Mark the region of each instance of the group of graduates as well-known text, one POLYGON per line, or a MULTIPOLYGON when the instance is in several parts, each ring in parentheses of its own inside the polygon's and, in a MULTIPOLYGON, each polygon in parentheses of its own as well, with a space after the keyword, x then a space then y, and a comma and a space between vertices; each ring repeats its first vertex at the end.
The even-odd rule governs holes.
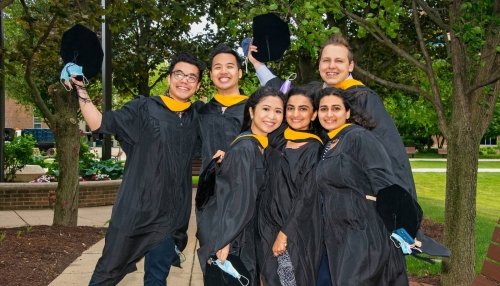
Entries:
POLYGON ((180 266, 179 254, 187 245, 187 230, 192 204, 191 162, 201 143, 202 168, 214 170, 213 192, 196 210, 199 243, 198 256, 204 273, 214 266, 221 267, 247 285, 408 285, 403 253, 390 239, 391 233, 376 209, 377 194, 389 189, 406 192, 415 198, 415 188, 407 155, 396 127, 376 94, 351 76, 354 65, 352 52, 347 41, 341 35, 333 35, 320 47, 319 72, 323 81, 295 87, 285 93, 279 90, 284 82, 253 56, 258 47, 250 45, 247 57, 255 68, 262 87, 249 96, 241 95, 238 82, 242 75, 242 64, 238 54, 226 45, 219 45, 210 56, 210 77, 217 92, 208 103, 189 101, 200 87, 204 64, 191 54, 178 54, 171 60, 167 78, 169 88, 165 95, 147 97, 139 96, 119 109, 101 114, 92 102, 82 82, 73 77, 70 84, 76 91, 82 113, 88 125, 94 132, 114 134, 127 156, 123 178, 113 209, 102 255, 97 264, 89 285, 115 285, 136 268, 136 262, 145 257, 144 285, 165 285, 171 265, 180 266), (237 257, 244 267, 244 273, 227 265, 230 257, 237 257))

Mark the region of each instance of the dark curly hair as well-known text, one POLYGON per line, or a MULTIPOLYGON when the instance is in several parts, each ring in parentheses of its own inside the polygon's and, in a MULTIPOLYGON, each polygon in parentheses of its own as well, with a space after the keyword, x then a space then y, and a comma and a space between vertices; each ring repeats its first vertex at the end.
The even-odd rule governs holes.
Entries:
POLYGON ((183 52, 182 52, 173 56, 171 60, 170 65, 167 71, 167 73, 169 76, 172 72, 176 64, 180 62, 185 62, 194 65, 198 68, 199 72, 198 77, 198 82, 202 81, 203 72, 205 68, 205 64, 195 56, 189 53, 183 52))
POLYGON ((347 120, 348 123, 353 123, 361 126, 365 128, 370 130, 375 128, 376 124, 372 118, 366 112, 362 112, 354 103, 352 97, 349 97, 347 93, 340 89, 332 87, 328 87, 319 91, 316 96, 315 101, 315 108, 319 109, 320 102, 323 97, 328 96, 335 96, 341 99, 347 111, 351 110, 350 111, 350 116, 347 120))

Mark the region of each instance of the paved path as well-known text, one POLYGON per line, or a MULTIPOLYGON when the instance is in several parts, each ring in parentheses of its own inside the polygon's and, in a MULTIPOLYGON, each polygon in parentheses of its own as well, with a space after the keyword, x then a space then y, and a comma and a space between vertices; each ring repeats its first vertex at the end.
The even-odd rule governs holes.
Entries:
MULTIPOLYGON (((413 168, 412 171, 414 173, 430 172, 441 173, 446 173, 446 168, 413 168)), ((495 173, 500 172, 500 168, 479 168, 478 171, 480 173, 495 173)))
MULTIPOLYGON (((203 286, 203 279, 196 253, 198 247, 195 235, 196 228, 195 213, 193 209, 188 230, 189 239, 188 244, 183 253, 186 257, 186 261, 182 263, 182 269, 173 267, 167 280, 169 286, 203 286)), ((88 284, 97 261, 101 255, 104 244, 104 239, 103 239, 88 249, 79 257, 59 276, 49 285, 54 286, 79 285, 83 286, 88 284)), ((47 209, 41 210, 28 210, 0 211, 0 227, 17 227, 27 225, 52 225, 53 214, 53 210, 47 209)), ((80 208, 78 215, 78 226, 88 226, 105 227, 111 215, 112 206, 106 206, 104 207, 80 208)), ((138 270, 127 275, 118 285, 123 286, 130 286, 143 285, 144 265, 142 259, 137 265, 138 270)))

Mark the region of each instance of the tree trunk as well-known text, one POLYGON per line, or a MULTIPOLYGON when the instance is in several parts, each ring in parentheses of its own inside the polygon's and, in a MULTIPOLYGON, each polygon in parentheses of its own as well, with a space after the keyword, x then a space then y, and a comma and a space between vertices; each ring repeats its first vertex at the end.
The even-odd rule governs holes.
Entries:
POLYGON ((298 69, 299 67, 299 69, 297 77, 297 82, 303 84, 308 83, 314 80, 315 72, 315 66, 313 61, 310 55, 307 51, 303 50, 299 53, 298 69))
POLYGON ((57 159, 60 171, 56 193, 56 201, 54 211, 53 225, 77 226, 79 186, 79 162, 80 136, 78 122, 77 110, 78 103, 75 94, 69 94, 59 86, 57 91, 53 89, 49 92, 53 92, 56 119, 54 132, 56 141, 57 159))
MULTIPOLYGON (((443 268, 442 281, 444 286, 471 285, 475 275, 475 234, 476 198, 477 175, 479 143, 481 136, 481 128, 475 128, 470 119, 475 117, 469 112, 461 112, 462 107, 454 106, 450 127, 450 135, 448 139, 448 152, 446 184, 445 227, 444 231, 445 243, 451 250, 451 257, 443 261, 443 268)), ((460 97, 464 101, 464 97, 460 97)))

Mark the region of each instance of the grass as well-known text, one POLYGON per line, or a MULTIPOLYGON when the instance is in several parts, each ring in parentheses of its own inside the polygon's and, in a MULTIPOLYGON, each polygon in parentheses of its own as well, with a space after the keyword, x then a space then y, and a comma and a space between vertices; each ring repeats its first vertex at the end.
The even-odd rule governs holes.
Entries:
POLYGON ((193 185, 197 185, 199 180, 199 176, 192 176, 192 181, 193 185))
MULTIPOLYGON (((476 204, 477 211, 476 216, 476 272, 480 271, 490 242, 493 230, 499 217, 500 198, 498 188, 500 184, 500 175, 497 173, 478 173, 478 182, 476 204)), ((418 200, 424 212, 424 216, 438 222, 444 223, 445 187, 446 173, 414 173, 414 177, 418 194, 418 200)), ((418 275, 431 274, 436 274, 441 271, 440 262, 433 265, 418 260, 412 257, 407 257, 408 272, 418 275)))
MULTIPOLYGON (((411 167, 414 168, 446 168, 447 161, 410 161, 411 167)), ((482 161, 478 164, 479 168, 499 168, 500 170, 500 162, 494 161, 482 161)))
MULTIPOLYGON (((437 150, 435 149, 431 149, 433 150, 425 151, 418 151, 418 152, 414 154, 414 158, 439 158, 443 159, 447 157, 437 154, 437 150)), ((500 159, 500 154, 489 154, 481 155, 480 153, 479 158, 482 159, 500 159)))

